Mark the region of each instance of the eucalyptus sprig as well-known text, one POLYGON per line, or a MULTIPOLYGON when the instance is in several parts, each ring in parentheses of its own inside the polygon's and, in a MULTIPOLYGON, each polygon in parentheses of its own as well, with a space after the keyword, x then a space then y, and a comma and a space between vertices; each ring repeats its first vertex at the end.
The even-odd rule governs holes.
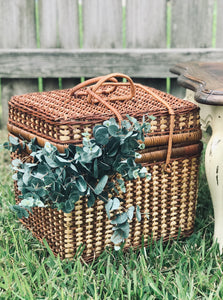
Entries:
POLYGON ((114 244, 116 249, 119 249, 119 244, 125 241, 129 234, 129 221, 133 219, 134 211, 139 222, 141 219, 140 208, 131 206, 126 212, 118 213, 124 199, 119 196, 119 189, 124 193, 126 192, 125 181, 135 179, 138 177, 150 177, 146 168, 135 162, 135 158, 140 157, 140 155, 137 151, 144 148, 144 134, 150 130, 150 124, 145 122, 141 124, 134 118, 127 115, 128 120, 123 120, 120 128, 113 117, 100 125, 96 125, 93 129, 93 138, 90 138, 89 132, 83 133, 83 146, 81 147, 70 144, 64 151, 64 153, 60 153, 55 146, 47 142, 43 148, 36 143, 36 139, 31 140, 31 142, 24 141, 21 143, 18 138, 10 137, 9 143, 4 145, 12 151, 22 151, 26 143, 31 151, 32 160, 22 159, 16 159, 12 161, 12 167, 14 171, 13 179, 17 181, 18 190, 21 192, 21 201, 18 205, 14 205, 12 209, 17 212, 19 218, 28 217, 34 206, 56 208, 66 213, 69 213, 74 210, 76 202, 83 196, 87 199, 88 208, 93 206, 97 198, 101 199, 105 204, 105 209, 109 219, 112 210, 114 216, 111 221, 114 232, 111 239, 114 244), (121 174, 121 178, 116 175, 121 174))

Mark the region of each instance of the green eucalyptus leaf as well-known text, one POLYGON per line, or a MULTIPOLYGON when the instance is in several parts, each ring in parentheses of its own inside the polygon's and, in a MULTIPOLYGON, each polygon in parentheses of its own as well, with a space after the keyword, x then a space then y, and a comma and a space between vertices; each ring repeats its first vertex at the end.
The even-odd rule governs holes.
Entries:
POLYGON ((95 194, 97 195, 101 194, 108 180, 108 176, 106 175, 104 175, 99 181, 97 185, 94 190, 95 194))
POLYGON ((66 165, 70 165, 70 161, 64 158, 57 155, 55 155, 56 161, 58 164, 59 165, 61 166, 62 164, 62 166, 66 165))
POLYGON ((51 158, 45 155, 44 157, 47 164, 52 168, 57 168, 58 167, 58 163, 57 163, 51 158))
POLYGON ((120 139, 118 138, 116 138, 112 137, 106 147, 106 151, 107 151, 109 157, 114 157, 117 153, 119 150, 120 143, 120 139))
POLYGON ((108 192, 107 191, 103 191, 99 196, 98 194, 98 198, 103 201, 107 203, 108 197, 108 192))
POLYGON ((140 222, 141 221, 141 217, 140 208, 137 204, 136 211, 136 216, 138 221, 140 222))
POLYGON ((88 197, 88 203, 87 201, 88 207, 92 207, 94 204, 96 199, 94 194, 91 190, 90 193, 88 197))
POLYGON ((16 137, 14 137, 10 135, 9 138, 9 142, 13 145, 19 145, 19 139, 16 137))
POLYGON ((122 230, 118 229, 119 230, 114 231, 113 236, 112 234, 111 241, 115 244, 119 244, 123 242, 124 240, 124 235, 122 230))
POLYGON ((74 202, 72 203, 76 203, 80 198, 80 194, 78 190, 76 188, 75 191, 74 189, 70 195, 69 194, 69 199, 67 200, 74 202))
POLYGON ((126 115, 129 120, 134 124, 137 124, 138 123, 137 119, 133 118, 135 117, 129 116, 128 114, 126 115))
POLYGON ((90 148, 85 146, 84 148, 83 146, 83 151, 88 154, 91 153, 91 149, 90 148))
POLYGON ((40 197, 44 197, 47 193, 45 189, 43 188, 37 188, 36 190, 35 188, 35 193, 40 197))
POLYGON ((111 198, 105 205, 106 212, 108 217, 109 220, 110 218, 110 211, 113 205, 113 201, 111 198))
POLYGON ((154 121, 155 119, 156 121, 156 117, 152 115, 150 116, 148 116, 148 118, 154 121))
POLYGON ((28 184, 31 174, 29 170, 25 171, 25 172, 23 176, 23 181, 25 185, 29 185, 28 184))
POLYGON ((19 167, 22 163, 23 162, 19 159, 13 159, 15 160, 11 160, 13 161, 11 162, 13 167, 19 167))
POLYGON ((98 162, 98 166, 101 170, 106 171, 110 170, 111 168, 111 167, 108 163, 106 159, 106 163, 102 161, 99 160, 98 162))
POLYGON ((42 173, 37 172, 33 174, 30 175, 33 176, 35 178, 37 178, 41 180, 45 177, 44 176, 42 173))
MULTIPOLYGON (((84 169, 84 173, 85 172, 87 171, 87 173, 92 174, 92 172, 87 165, 89 165, 88 163, 86 166, 86 163, 80 162, 79 162, 81 167, 84 169)), ((83 170, 82 172, 79 167, 79 170, 77 170, 76 174, 78 175, 83 172, 83 170)))
POLYGON ((127 212, 127 216, 129 220, 132 220, 135 208, 133 207, 135 206, 130 206, 132 207, 129 207, 127 212))
POLYGON ((128 238, 130 230, 130 227, 128 221, 126 221, 126 222, 120 225, 116 226, 112 228, 114 232, 115 231, 120 230, 124 233, 122 233, 123 238, 126 238, 124 239, 128 238))
POLYGON ((115 158, 115 160, 112 165, 114 169, 116 169, 117 170, 119 166, 123 165, 121 164, 120 163, 122 159, 122 155, 121 154, 117 154, 115 158))
POLYGON ((98 178, 98 160, 96 159, 95 158, 93 166, 94 176, 96 178, 98 178))
POLYGON ((76 181, 76 185, 79 191, 83 193, 84 192, 87 190, 87 184, 83 176, 78 176, 80 177, 77 177, 76 181))
POLYGON ((33 207, 34 205, 34 198, 32 197, 27 197, 27 198, 22 200, 19 205, 23 207, 33 207))
POLYGON ((62 209, 65 213, 69 213, 73 211, 75 206, 73 202, 71 200, 67 200, 66 202, 65 200, 65 204, 63 209, 62 209))
POLYGON ((131 168, 136 166, 135 159, 131 157, 130 156, 127 160, 127 163, 130 168, 131 166, 131 168))
POLYGON ((127 120, 122 120, 121 125, 122 123, 122 127, 125 127, 128 131, 131 127, 131 123, 127 120))
POLYGON ((78 173, 78 171, 76 167, 72 162, 69 166, 75 173, 78 173))
POLYGON ((50 187, 53 191, 55 188, 55 179, 53 179, 53 178, 49 176, 45 176, 43 179, 44 181, 45 187, 49 187, 48 188, 50 187))
POLYGON ((112 198, 113 203, 111 209, 109 210, 113 210, 111 211, 116 210, 120 207, 120 200, 118 198, 114 198, 113 200, 112 198))
POLYGON ((151 180, 152 175, 150 174, 152 173, 148 173, 147 175, 146 173, 146 179, 151 180))
POLYGON ((46 142, 44 146, 44 150, 48 153, 50 154, 56 152, 57 152, 57 148, 50 143, 48 142, 46 142))
POLYGON ((7 150, 10 150, 11 148, 11 146, 9 142, 5 142, 4 144, 3 142, 3 148, 7 150))
POLYGON ((58 204, 58 202, 54 204, 57 209, 60 210, 64 211, 65 209, 65 203, 63 202, 59 202, 58 204))
POLYGON ((11 210, 16 213, 18 218, 20 219, 24 217, 27 218, 29 217, 29 213, 25 208, 18 205, 14 205, 10 207, 11 210))
POLYGON ((111 224, 121 224, 126 222, 128 218, 127 214, 128 213, 124 212, 120 214, 117 214, 115 219, 111 221, 111 224))
POLYGON ((132 136, 133 135, 133 131, 130 131, 125 135, 124 140, 132 136))
POLYGON ((75 155, 76 151, 76 146, 72 144, 69 144, 68 149, 68 150, 71 154, 75 155))
POLYGON ((110 125, 108 128, 108 132, 111 136, 116 137, 119 135, 119 129, 118 125, 110 125))
POLYGON ((147 174, 148 172, 146 168, 147 167, 142 167, 139 172, 139 174, 140 178, 144 178, 147 174))
POLYGON ((145 145, 146 144, 142 143, 140 144, 139 144, 138 148, 142 150, 145 149, 145 145))
POLYGON ((38 169, 38 172, 45 175, 46 174, 50 171, 50 169, 46 164, 40 163, 38 166, 37 171, 38 169))
POLYGON ((97 143, 102 145, 106 145, 109 141, 109 139, 108 128, 104 126, 101 126, 97 128, 94 132, 94 137, 97 143))
POLYGON ((95 125, 93 129, 93 136, 95 136, 95 133, 99 128, 104 127, 106 126, 100 125, 95 125))
POLYGON ((12 179, 16 181, 18 180, 18 175, 19 174, 15 173, 12 175, 12 179))
POLYGON ((114 250, 116 251, 118 251, 122 248, 120 246, 114 245, 114 250))

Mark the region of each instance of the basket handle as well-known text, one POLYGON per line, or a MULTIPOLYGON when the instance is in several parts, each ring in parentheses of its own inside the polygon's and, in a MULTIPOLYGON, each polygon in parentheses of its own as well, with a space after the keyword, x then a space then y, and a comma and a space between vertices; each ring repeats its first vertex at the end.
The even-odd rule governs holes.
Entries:
MULTIPOLYGON (((130 93, 129 95, 119 96, 112 96, 107 98, 107 100, 112 101, 121 101, 128 100, 132 99, 135 95, 135 87, 134 83, 130 77, 124 74, 118 73, 112 73, 105 76, 98 77, 91 79, 79 84, 73 88, 70 92, 70 96, 73 96, 75 92, 84 87, 86 87, 92 84, 96 83, 93 87, 89 87, 86 92, 90 89, 95 93, 102 85, 111 85, 111 83, 107 83, 108 80, 114 82, 112 83, 113 87, 104 91, 104 93, 109 93, 113 92, 117 85, 126 85, 126 83, 122 83, 117 81, 116 77, 124 78, 128 80, 130 87, 130 93)), ((92 99, 93 95, 89 93, 87 101, 93 103, 97 103, 98 101, 97 100, 99 99, 92 99)), ((78 95, 86 95, 85 91, 84 93, 78 93, 78 95)))
MULTIPOLYGON (((113 101, 119 100, 120 101, 128 100, 132 99, 135 95, 135 86, 132 79, 128 76, 124 74, 118 73, 111 73, 113 74, 109 74, 103 77, 92 87, 92 90, 95 94, 98 89, 98 88, 104 84, 106 84, 106 81, 118 77, 127 79, 130 85, 130 93, 129 95, 121 96, 109 97, 108 100, 113 101)), ((87 101, 90 102, 92 97, 91 94, 88 97, 87 101)), ((124 84, 119 82, 119 83, 116 84, 119 85, 124 84)), ((114 85, 116 85, 115 83, 114 85)))
MULTIPOLYGON (((79 84, 72 88, 70 92, 70 96, 73 96, 77 90, 78 91, 80 89, 96 83, 101 79, 105 77, 104 76, 100 76, 98 77, 92 78, 85 81, 79 84)), ((116 83, 119 81, 116 78, 112 77, 109 80, 112 82, 116 83)), ((113 89, 112 90, 108 90, 105 92, 109 92, 108 93, 112 91, 113 89)), ((81 93, 77 95, 82 95, 82 93, 81 93)), ((84 95, 87 93, 83 93, 84 95)))
POLYGON ((110 101, 119 100, 123 101, 124 100, 128 100, 132 99, 135 95, 135 86, 131 78, 128 76, 124 74, 118 73, 112 73, 105 76, 97 77, 86 81, 82 83, 81 83, 73 88, 70 93, 70 96, 73 96, 75 92, 84 87, 88 88, 84 91, 77 94, 80 95, 84 95, 88 94, 88 96, 87 101, 93 103, 100 102, 109 109, 115 114, 118 120, 119 124, 119 126, 121 126, 121 122, 123 119, 121 115, 116 108, 115 108, 111 105, 98 94, 96 93, 99 88, 103 85, 110 84, 111 86, 111 83, 107 83, 105 82, 109 80, 113 82, 114 88, 103 91, 106 93, 114 91, 117 85, 124 85, 129 84, 130 86, 130 94, 126 96, 120 96, 110 97, 106 99, 110 101), (129 83, 119 83, 115 77, 119 77, 127 79, 129 83), (87 87, 93 83, 97 83, 93 86, 87 87), (91 99, 94 98, 94 100, 91 99))

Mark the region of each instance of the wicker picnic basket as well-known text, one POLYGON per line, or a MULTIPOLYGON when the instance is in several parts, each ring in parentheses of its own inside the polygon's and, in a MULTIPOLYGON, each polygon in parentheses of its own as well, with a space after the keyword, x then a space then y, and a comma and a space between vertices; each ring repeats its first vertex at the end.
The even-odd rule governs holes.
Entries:
MULTIPOLYGON (((130 235, 126 242, 125 247, 137 247, 141 245, 143 237, 146 246, 148 238, 158 239, 162 237, 166 240, 180 236, 184 237, 188 236, 193 232, 197 194, 199 160, 202 147, 200 142, 201 136, 199 117, 199 108, 194 104, 155 89, 134 83, 128 76, 117 73, 91 79, 71 89, 29 94, 12 97, 9 103, 9 115, 8 128, 10 135, 29 140, 36 136, 38 143, 42 146, 48 141, 55 145, 61 152, 70 143, 81 144, 82 138, 81 133, 86 132, 91 133, 94 126, 114 116, 120 122, 128 114, 136 118, 140 121, 144 115, 152 115, 157 118, 151 121, 151 131, 146 135, 145 142, 146 148, 141 151, 142 157, 136 161, 144 165, 152 175, 152 179, 142 178, 126 182, 125 204, 127 208, 133 205, 139 205, 142 212, 149 213, 149 219, 143 217, 140 223, 131 221, 130 228, 130 235), (120 82, 116 78, 127 78, 126 82, 120 82)), ((49 208, 34 208, 28 219, 22 218, 22 222, 39 240, 46 239, 55 255, 59 254, 63 258, 72 258, 80 245, 85 245, 83 257, 86 261, 101 254, 105 247, 111 245, 112 226, 106 216, 103 202, 99 199, 94 207, 88 208, 85 200, 83 198, 76 203, 75 208, 71 213, 66 213, 49 208)), ((19 202, 19 193, 15 184, 16 201, 19 202)), ((13 154, 13 158, 29 154, 23 152, 22 154, 13 154)))

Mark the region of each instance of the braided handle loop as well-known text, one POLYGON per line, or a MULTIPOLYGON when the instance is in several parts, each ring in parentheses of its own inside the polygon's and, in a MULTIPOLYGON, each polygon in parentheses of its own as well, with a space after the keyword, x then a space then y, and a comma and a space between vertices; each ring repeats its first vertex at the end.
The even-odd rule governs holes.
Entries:
POLYGON ((113 73, 108 75, 94 78, 88 80, 74 87, 70 92, 70 96, 72 96, 77 92, 77 95, 88 95, 87 101, 90 103, 95 103, 100 102, 115 114, 119 122, 119 126, 121 126, 121 122, 123 119, 121 115, 116 108, 109 104, 109 101, 114 101, 119 100, 120 101, 128 100, 132 99, 135 95, 135 86, 131 78, 128 76, 124 74, 118 73, 113 73), (116 87, 121 85, 130 85, 130 91, 129 95, 120 96, 116 96, 112 95, 112 93, 116 88, 116 87), (117 81, 116 77, 119 77, 124 78, 128 80, 128 83, 122 83, 117 81), (105 90, 103 90, 98 93, 96 92, 100 89, 99 88, 106 85, 110 85, 110 87, 105 90), (106 100, 101 97, 100 93, 110 93, 110 95, 108 95, 106 100), (77 91, 84 87, 88 87, 83 91, 77 91), (92 84, 96 84, 94 85, 92 87, 92 84), (111 82, 106 82, 106 81, 110 81, 111 82))
MULTIPOLYGON (((117 101, 115 100, 121 101, 128 100, 132 99, 135 95, 135 86, 131 78, 128 76, 124 74, 118 73, 113 73, 108 75, 107 75, 98 80, 98 82, 92 87, 92 91, 95 93, 102 85, 106 85, 107 84, 106 81, 109 80, 113 79, 117 77, 123 78, 127 79, 130 85, 130 93, 129 95, 119 96, 115 96, 111 95, 108 99, 110 101, 117 101)), ((92 95, 90 93, 88 97, 88 102, 91 102, 92 95)), ((114 85, 115 86, 123 84, 123 83, 116 82, 114 85)))
MULTIPOLYGON (((92 78, 81 83, 77 85, 73 88, 72 88, 70 92, 70 96, 73 96, 77 90, 78 91, 80 89, 96 83, 101 79, 105 77, 104 76, 100 76, 98 77, 92 78)), ((119 81, 115 78, 112 77, 108 79, 111 80, 109 81, 116 83, 119 81)), ((111 92, 113 90, 107 90, 109 91, 105 91, 107 92, 111 92)))

